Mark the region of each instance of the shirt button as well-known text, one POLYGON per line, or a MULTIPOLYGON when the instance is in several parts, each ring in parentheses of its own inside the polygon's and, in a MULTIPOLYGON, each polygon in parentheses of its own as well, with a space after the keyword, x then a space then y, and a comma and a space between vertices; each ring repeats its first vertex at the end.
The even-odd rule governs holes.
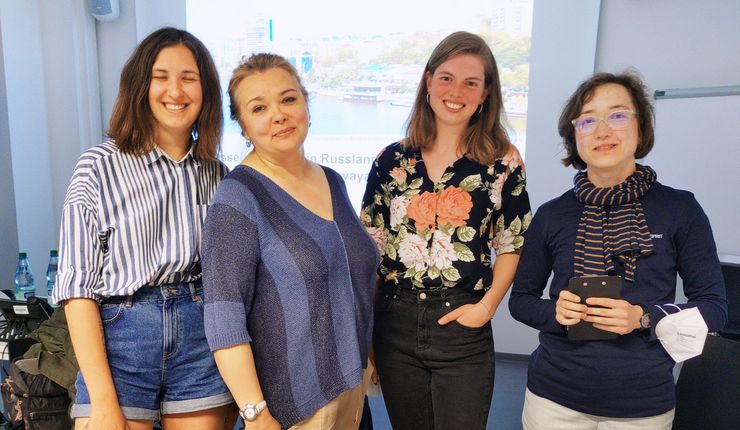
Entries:
POLYGON ((425 292, 421 292, 419 295, 419 297, 421 300, 425 300, 427 297, 426 293, 425 292))
POLYGON ((449 302, 445 302, 445 306, 448 307, 450 307, 450 302, 448 301, 449 302))

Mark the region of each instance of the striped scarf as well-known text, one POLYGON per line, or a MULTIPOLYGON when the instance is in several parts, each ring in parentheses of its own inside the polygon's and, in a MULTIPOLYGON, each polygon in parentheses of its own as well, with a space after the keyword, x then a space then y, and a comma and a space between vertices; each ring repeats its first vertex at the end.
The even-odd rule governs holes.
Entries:
POLYGON ((637 257, 653 253, 653 246, 641 204, 639 199, 647 192, 656 180, 656 175, 653 169, 638 164, 634 173, 621 183, 609 188, 597 188, 588 180, 586 172, 581 171, 576 174, 574 180, 574 192, 578 201, 585 205, 582 212, 576 238, 574 262, 574 271, 576 276, 591 276, 604 275, 613 270, 615 255, 625 266, 625 279, 633 283, 637 257), (605 207, 612 209, 605 211, 605 207))

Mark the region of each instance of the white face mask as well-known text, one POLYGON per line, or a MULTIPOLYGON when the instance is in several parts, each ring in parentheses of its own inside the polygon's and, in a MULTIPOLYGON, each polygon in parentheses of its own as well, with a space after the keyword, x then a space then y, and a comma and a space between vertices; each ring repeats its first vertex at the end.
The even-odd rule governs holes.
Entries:
POLYGON ((708 330, 708 328, 698 309, 694 307, 682 310, 676 313, 668 315, 660 306, 658 306, 667 316, 663 317, 657 324, 655 329, 656 335, 664 348, 676 363, 678 363, 699 355, 702 353, 708 330))

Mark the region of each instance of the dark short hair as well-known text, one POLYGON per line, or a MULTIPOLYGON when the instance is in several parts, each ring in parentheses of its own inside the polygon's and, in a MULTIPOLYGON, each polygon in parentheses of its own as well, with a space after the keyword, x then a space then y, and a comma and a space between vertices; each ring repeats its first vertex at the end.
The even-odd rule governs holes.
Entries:
POLYGON ((417 94, 411 112, 406 130, 406 137, 403 142, 404 146, 419 149, 427 147, 436 137, 435 114, 427 102, 428 92, 425 78, 432 75, 441 64, 455 56, 463 54, 473 55, 479 58, 483 64, 486 89, 488 93, 482 104, 482 111, 474 113, 464 134, 463 141, 467 153, 470 158, 482 164, 492 164, 497 157, 503 157, 511 149, 511 143, 502 122, 503 110, 503 100, 497 64, 490 48, 480 36, 464 31, 458 31, 447 36, 435 47, 426 65, 417 90, 417 94))
POLYGON ((152 69, 158 55, 163 48, 182 44, 192 52, 198 68, 202 92, 202 107, 195 124, 198 132, 198 143, 195 148, 195 157, 201 160, 215 159, 220 146, 223 129, 222 99, 218 73, 212 58, 204 44, 189 32, 171 27, 166 27, 155 31, 149 35, 139 44, 122 69, 118 94, 111 117, 107 134, 124 153, 143 154, 153 149, 155 145, 154 138, 155 122, 148 100, 148 95, 152 77, 152 69))
POLYGON ((630 70, 620 74, 598 73, 581 83, 566 103, 561 113, 558 125, 559 134, 563 139, 563 143, 567 156, 561 160, 565 166, 572 166, 580 170, 586 169, 586 163, 578 156, 575 134, 575 129, 571 121, 579 116, 584 105, 590 101, 598 87, 607 84, 616 84, 625 88, 629 94, 636 111, 636 117, 638 121, 639 135, 639 140, 635 154, 635 158, 640 159, 645 157, 651 150, 654 144, 654 110, 649 98, 647 88, 635 71, 630 70))
POLYGON ((230 101, 230 118, 240 124, 243 132, 243 125, 241 124, 239 106, 237 95, 237 89, 240 83, 246 78, 256 73, 263 73, 269 70, 277 68, 284 70, 295 78, 300 90, 308 104, 308 92, 302 83, 299 74, 293 65, 286 59, 279 55, 271 53, 256 53, 247 58, 243 58, 239 65, 235 68, 230 79, 228 90, 230 101))

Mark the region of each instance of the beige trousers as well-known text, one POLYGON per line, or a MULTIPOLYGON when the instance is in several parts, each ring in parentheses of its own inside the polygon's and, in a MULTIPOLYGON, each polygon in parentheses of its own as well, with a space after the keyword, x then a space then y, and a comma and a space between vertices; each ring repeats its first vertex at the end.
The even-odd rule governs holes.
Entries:
POLYGON ((369 363, 363 374, 363 379, 361 384, 342 393, 334 399, 304 420, 291 427, 290 430, 350 430, 358 428, 362 414, 364 403, 364 399, 371 373, 370 369, 371 365, 369 363))
POLYGON ((610 418, 586 414, 571 409, 544 398, 536 395, 527 389, 525 395, 525 399, 522 420, 524 430, 652 430, 671 430, 675 409, 660 415, 642 418, 610 418))

